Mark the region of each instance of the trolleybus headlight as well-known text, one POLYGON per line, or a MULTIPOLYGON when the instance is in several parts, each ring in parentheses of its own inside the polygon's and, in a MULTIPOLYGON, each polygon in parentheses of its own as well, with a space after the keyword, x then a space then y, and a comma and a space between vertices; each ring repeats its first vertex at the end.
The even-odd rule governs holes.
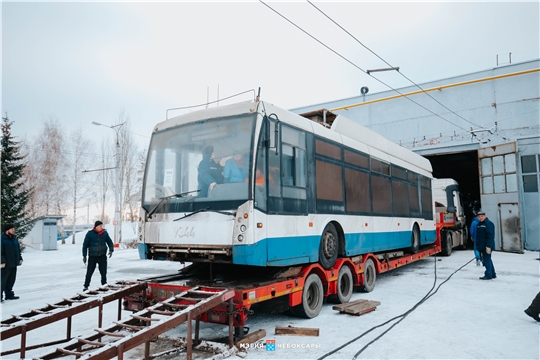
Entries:
POLYGON ((245 225, 241 225, 240 227, 240 231, 245 232, 246 228, 246 226, 245 225))
POLYGON ((242 242, 244 238, 244 236, 240 234, 237 238, 239 242, 242 242))

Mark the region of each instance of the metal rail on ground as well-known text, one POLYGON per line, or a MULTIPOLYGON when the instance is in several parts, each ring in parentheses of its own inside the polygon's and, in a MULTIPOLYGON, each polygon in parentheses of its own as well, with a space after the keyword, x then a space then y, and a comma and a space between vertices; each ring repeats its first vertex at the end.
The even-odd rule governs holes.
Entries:
POLYGON ((4 356, 16 353, 20 353, 20 358, 25 358, 26 351, 61 343, 71 340, 72 317, 77 314, 84 312, 97 307, 98 309, 98 327, 102 326, 103 305, 113 301, 118 300, 118 321, 121 317, 122 298, 131 294, 141 292, 145 293, 147 286, 146 282, 117 282, 116 284, 81 293, 71 298, 63 300, 53 304, 48 304, 42 308, 31 310, 29 312, 19 315, 12 315, 11 317, 1 321, 0 337, 1 341, 21 334, 21 347, 17 349, 8 350, 1 353, 0 355, 4 356), (27 346, 27 332, 67 318, 67 323, 66 338, 45 343, 27 346))
POLYGON ((95 333, 87 337, 74 339, 68 344, 42 356, 40 359, 54 359, 66 356, 73 356, 84 359, 110 359, 115 357, 122 360, 125 352, 141 344, 145 343, 144 358, 150 360, 150 341, 159 335, 176 327, 187 321, 187 359, 192 360, 192 347, 199 342, 198 332, 199 328, 199 315, 210 310, 224 302, 229 302, 229 346, 234 347, 233 326, 233 306, 232 299, 235 291, 229 289, 212 291, 202 291, 197 288, 193 288, 131 315, 129 319, 115 322, 111 327, 95 329, 95 333), (192 339, 192 320, 196 320, 195 339, 192 339))

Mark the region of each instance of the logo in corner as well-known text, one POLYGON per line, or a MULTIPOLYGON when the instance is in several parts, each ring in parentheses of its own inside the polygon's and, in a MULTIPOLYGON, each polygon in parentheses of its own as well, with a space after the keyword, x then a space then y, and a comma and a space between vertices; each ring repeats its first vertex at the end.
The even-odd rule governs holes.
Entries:
POLYGON ((276 341, 274 340, 266 340, 266 351, 275 351, 276 349, 276 341))

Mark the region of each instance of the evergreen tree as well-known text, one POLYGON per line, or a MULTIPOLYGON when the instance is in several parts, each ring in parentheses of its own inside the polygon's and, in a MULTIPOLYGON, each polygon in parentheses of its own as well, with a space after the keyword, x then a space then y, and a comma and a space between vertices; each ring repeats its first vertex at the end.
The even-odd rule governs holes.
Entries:
POLYGON ((30 231, 36 222, 32 220, 31 214, 27 211, 26 207, 31 195, 32 189, 24 189, 24 170, 26 166, 24 162, 25 156, 21 155, 19 151, 19 142, 16 142, 11 134, 11 122, 6 114, 2 119, 1 160, 1 217, 2 227, 6 224, 11 223, 15 225, 16 235, 19 239, 24 238, 30 231))

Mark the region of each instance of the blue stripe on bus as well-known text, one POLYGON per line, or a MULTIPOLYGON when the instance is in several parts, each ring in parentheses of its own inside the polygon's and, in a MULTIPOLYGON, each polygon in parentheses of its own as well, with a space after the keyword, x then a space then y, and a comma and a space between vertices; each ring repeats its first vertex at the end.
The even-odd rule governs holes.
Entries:
MULTIPOLYGON (((233 263, 236 264, 262 266, 289 266, 293 265, 317 262, 320 236, 301 236, 295 237, 268 238, 260 241, 253 245, 237 245, 233 246, 233 263)), ((405 248, 411 246, 411 231, 405 231, 403 232, 367 233, 346 234, 346 256, 353 256, 372 252, 387 251, 395 249, 405 248)), ((422 231, 421 245, 434 243, 436 239, 436 235, 435 231, 422 231)))

